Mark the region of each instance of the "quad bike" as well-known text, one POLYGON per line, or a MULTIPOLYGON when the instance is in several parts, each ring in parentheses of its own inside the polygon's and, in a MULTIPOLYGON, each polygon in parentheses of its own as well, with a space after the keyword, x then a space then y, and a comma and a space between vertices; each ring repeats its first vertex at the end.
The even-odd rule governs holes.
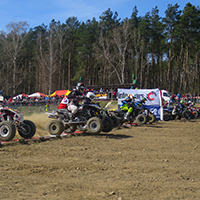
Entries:
POLYGON ((137 106, 136 109, 140 110, 139 113, 140 114, 144 114, 146 116, 147 120, 148 123, 152 123, 156 121, 157 120, 155 115, 144 105, 140 106, 137 106))
POLYGON ((189 119, 195 118, 194 117, 191 111, 186 108, 185 108, 181 106, 176 106, 178 107, 164 108, 163 111, 163 115, 164 121, 166 121, 178 119, 184 118, 188 120, 189 119), (175 112, 174 113, 173 115, 172 111, 173 113, 173 108, 175 112))
POLYGON ((0 140, 4 141, 8 141, 12 140, 15 136, 16 132, 16 128, 17 129, 20 136, 26 139, 32 138, 35 134, 36 130, 36 126, 35 125, 32 121, 28 120, 24 120, 24 118, 22 114, 21 114, 16 110, 14 110, 8 107, 1 107, 0 112, 0 140))
POLYGON ((54 120, 49 121, 46 125, 46 130, 52 135, 60 136, 61 133, 65 131, 66 132, 74 132, 77 128, 82 131, 86 131, 86 130, 91 134, 97 134, 101 132, 101 131, 108 132, 113 129, 113 123, 111 119, 106 116, 102 115, 102 110, 98 104, 94 104, 88 103, 90 104, 83 103, 85 104, 80 105, 78 111, 78 112, 75 117, 74 120, 70 121, 70 117, 71 113, 69 110, 65 109, 60 109, 56 110, 51 113, 47 113, 49 118, 54 118, 54 120))
POLYGON ((174 114, 172 114, 172 112, 174 108, 164 108, 163 111, 163 117, 164 121, 174 120, 177 119, 181 119, 182 117, 182 111, 178 109, 176 109, 176 113, 174 114))

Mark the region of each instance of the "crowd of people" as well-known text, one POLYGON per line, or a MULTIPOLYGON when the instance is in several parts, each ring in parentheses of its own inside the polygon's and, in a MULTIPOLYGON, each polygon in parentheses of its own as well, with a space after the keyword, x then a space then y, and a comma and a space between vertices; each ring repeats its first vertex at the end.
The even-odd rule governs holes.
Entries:
MULTIPOLYGON (((63 95, 57 96, 59 95, 51 96, 49 95, 41 97, 30 97, 27 95, 19 95, 16 97, 4 98, 3 103, 4 101, 4 104, 10 107, 27 106, 37 106, 50 104, 59 105, 65 96, 63 95)), ((95 89, 91 88, 89 89, 85 87, 84 87, 82 95, 84 96, 89 92, 91 92, 95 94, 95 95, 99 95, 100 99, 102 94, 103 96, 104 94, 105 99, 116 99, 117 97, 117 89, 113 88, 111 89, 105 88, 99 88, 95 89)), ((2 94, 2 91, 0 91, 0 94, 2 94)))
POLYGON ((193 94, 191 93, 182 94, 181 97, 183 99, 187 101, 191 100, 196 103, 200 101, 200 92, 198 95, 195 91, 193 94))
MULTIPOLYGON (((25 106, 46 105, 48 104, 46 103, 55 105, 56 103, 58 106, 65 96, 64 95, 58 96, 59 95, 52 96, 46 95, 48 96, 40 97, 28 97, 28 95, 22 95, 15 98, 11 97, 11 98, 4 99, 4 103, 9 106, 12 107, 25 106)), ((107 100, 113 99, 117 99, 117 88, 88 88, 84 86, 82 93, 82 96, 86 96, 88 92, 92 92, 96 97, 97 98, 101 99, 102 96, 100 95, 104 95, 104 99, 109 99, 107 100)), ((195 103, 200 102, 200 94, 197 94, 195 91, 193 94, 191 93, 182 94, 180 98, 185 100, 186 101, 190 101, 188 100, 195 102, 195 103)), ((0 91, 0 95, 2 95, 2 91, 0 91)), ((80 84, 79 82, 76 87, 80 84)), ((179 95, 181 94, 176 94, 179 95)))

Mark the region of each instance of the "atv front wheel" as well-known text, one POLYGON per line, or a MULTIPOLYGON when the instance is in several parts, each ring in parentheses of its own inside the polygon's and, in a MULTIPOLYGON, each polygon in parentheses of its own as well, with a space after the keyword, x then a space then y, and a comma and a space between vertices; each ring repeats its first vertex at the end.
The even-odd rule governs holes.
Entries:
POLYGON ((52 135, 60 136, 61 134, 64 130, 64 125, 61 121, 57 120, 53 120, 49 121, 46 125, 46 130, 52 135))
POLYGON ((15 128, 14 124, 10 123, 12 122, 6 121, 4 121, 0 123, 0 140, 4 141, 8 141, 12 140, 15 136, 16 132, 16 128, 15 128))
POLYGON ((139 114, 136 118, 136 123, 139 124, 146 124, 147 123, 147 119, 145 115, 143 114, 139 114))

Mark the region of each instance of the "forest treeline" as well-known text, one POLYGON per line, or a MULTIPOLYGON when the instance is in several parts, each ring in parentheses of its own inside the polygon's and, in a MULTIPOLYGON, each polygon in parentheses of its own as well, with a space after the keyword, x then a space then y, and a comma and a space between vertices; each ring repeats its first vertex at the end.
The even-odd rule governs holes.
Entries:
POLYGON ((181 11, 178 4, 173 5, 169 4, 165 12, 165 16, 161 18, 157 6, 143 16, 138 16, 138 11, 136 5, 133 9, 131 17, 123 19, 118 18, 117 12, 114 13, 109 9, 102 13, 98 21, 94 18, 85 22, 79 22, 76 17, 67 18, 64 24, 53 19, 48 26, 43 24, 30 29, 27 21, 21 21, 16 23, 10 22, 6 27, 6 31, 0 31, 0 87, 6 95, 15 95, 21 93, 29 94, 38 91, 46 94, 50 94, 56 90, 63 89, 71 89, 82 77, 83 81, 86 86, 99 85, 106 85, 111 86, 115 84, 123 85, 131 83, 135 81, 138 88, 154 88, 167 89, 173 93, 182 92, 200 92, 200 64, 199 60, 200 54, 200 9, 188 2, 181 11))

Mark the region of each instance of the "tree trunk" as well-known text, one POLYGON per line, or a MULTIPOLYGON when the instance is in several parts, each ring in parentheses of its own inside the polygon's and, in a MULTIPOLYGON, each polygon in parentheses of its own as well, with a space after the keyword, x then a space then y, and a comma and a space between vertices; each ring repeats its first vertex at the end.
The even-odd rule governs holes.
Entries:
POLYGON ((62 39, 60 36, 59 41, 59 47, 60 45, 59 54, 59 62, 58 77, 58 88, 61 88, 62 86, 62 80, 61 82, 62 78, 62 71, 61 73, 62 69, 62 64, 63 54, 62 43, 62 39))
POLYGON ((16 89, 16 57, 14 57, 13 62, 13 97, 15 95, 16 89))
POLYGON ((198 52, 197 48, 198 50, 197 46, 197 42, 195 42, 195 88, 197 84, 198 86, 198 77, 199 79, 198 74, 198 52))
MULTIPOLYGON (((189 58, 189 43, 187 39, 186 46, 186 50, 185 54, 186 52, 185 59, 185 73, 186 85, 190 87, 190 84, 189 77, 190 79, 189 74, 189 62, 188 64, 189 60, 188 62, 189 58)), ((186 90, 186 87, 185 88, 186 90)))
POLYGON ((142 89, 143 84, 142 86, 143 82, 143 61, 144 47, 144 40, 142 40, 141 51, 141 65, 140 69, 141 67, 140 74, 140 88, 142 89))
POLYGON ((70 85, 71 71, 71 52, 69 52, 68 65, 68 89, 70 90, 71 85, 70 85))
POLYGON ((172 38, 170 38, 170 43, 169 54, 168 69, 168 73, 167 77, 168 81, 167 79, 168 82, 170 92, 171 90, 172 76, 171 73, 171 63, 172 49, 172 38))
POLYGON ((160 55, 159 64, 159 85, 162 89, 163 87, 163 81, 164 83, 163 77, 163 73, 162 60, 163 59, 162 55, 160 55))

